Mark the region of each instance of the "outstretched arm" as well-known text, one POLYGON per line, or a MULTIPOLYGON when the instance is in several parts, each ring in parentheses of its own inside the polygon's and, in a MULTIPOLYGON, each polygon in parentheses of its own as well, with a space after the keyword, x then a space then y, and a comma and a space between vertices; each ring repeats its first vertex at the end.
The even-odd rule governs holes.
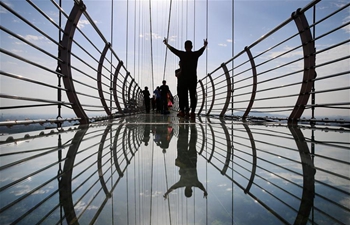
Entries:
POLYGON ((169 193, 175 189, 170 188, 170 189, 162 196, 166 199, 169 193))
POLYGON ((204 192, 204 196, 202 197, 206 198, 208 194, 202 183, 198 182, 201 184, 198 185, 198 189, 199 188, 204 192))
POLYGON ((202 55, 207 46, 208 42, 207 43, 207 39, 202 40, 204 41, 203 47, 202 47, 198 50, 195 52, 199 55, 198 56, 202 55))
POLYGON ((206 38, 205 40, 204 38, 204 47, 206 47, 208 43, 206 38))
POLYGON ((171 186, 167 192, 162 196, 166 199, 169 193, 174 190, 180 187, 183 187, 183 185, 180 185, 180 182, 175 183, 173 186, 171 186))
POLYGON ((168 43, 167 39, 165 37, 163 41, 163 42, 167 47, 171 47, 168 43))
POLYGON ((176 55, 180 57, 180 51, 176 49, 169 44, 168 43, 167 39, 165 38, 164 37, 163 43, 168 47, 170 51, 174 53, 176 55))

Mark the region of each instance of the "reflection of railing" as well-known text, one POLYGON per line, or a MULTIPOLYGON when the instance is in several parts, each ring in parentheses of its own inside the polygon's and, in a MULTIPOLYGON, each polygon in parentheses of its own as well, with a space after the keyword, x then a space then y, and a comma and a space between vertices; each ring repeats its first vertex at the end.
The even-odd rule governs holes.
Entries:
POLYGON ((200 123, 199 141, 197 145, 198 153, 204 158, 223 175, 229 179, 243 191, 270 212, 284 224, 305 224, 309 221, 317 224, 321 214, 328 223, 346 224, 345 217, 350 211, 349 207, 340 200, 336 201, 322 190, 324 188, 341 195, 340 199, 347 199, 350 195, 350 191, 326 183, 321 179, 315 179, 316 171, 331 180, 341 180, 348 182, 349 178, 346 174, 337 173, 315 166, 314 162, 334 164, 335 168, 338 163, 350 167, 349 162, 328 157, 322 153, 317 154, 314 144, 318 142, 322 146, 347 152, 349 149, 344 142, 328 143, 316 140, 312 130, 312 139, 306 139, 300 127, 288 126, 282 128, 288 128, 289 132, 272 129, 245 125, 247 124, 219 123, 214 120, 204 126, 200 123), (337 213, 327 211, 330 206, 338 209, 337 213), (226 140, 232 141, 232 147, 226 140), (294 141, 295 148, 290 147, 294 141), (318 199, 323 199, 321 204, 318 199), (314 189, 316 184, 318 188, 314 189))
MULTIPOLYGON (((124 189, 118 185, 122 179, 128 179, 127 168, 136 163, 135 156, 140 159, 139 150, 146 130, 152 130, 152 126, 163 126, 155 124, 135 125, 134 122, 120 120, 115 123, 96 125, 67 130, 56 133, 42 133, 36 137, 12 138, 0 143, 3 146, 24 141, 36 141, 40 142, 41 138, 45 139, 42 143, 50 143, 29 150, 26 144, 24 150, 13 152, 4 152, 0 155, 2 163, 0 170, 2 177, 15 178, 2 181, 0 192, 2 199, 0 214, 10 220, 2 222, 27 223, 34 213, 40 212, 37 221, 57 224, 66 221, 70 223, 83 224, 98 221, 107 204, 116 195, 115 191, 134 191, 137 185, 152 180, 153 173, 159 173, 152 170, 143 177, 137 177, 143 181, 133 181, 124 189), (14 208, 21 208, 20 213, 13 214, 14 208), (44 197, 36 199, 37 193, 42 193, 44 197), (5 197, 6 193, 18 193, 9 196, 5 197), (67 136, 74 136, 70 139, 63 141, 67 136), (20 185, 26 181, 27 188, 20 185), (20 175, 15 175, 19 169, 20 175), (56 139, 57 145, 53 144, 56 139)), ((350 211, 344 199, 348 199, 350 194, 346 187, 332 183, 338 180, 349 182, 347 175, 321 167, 320 164, 350 167, 349 162, 343 160, 336 155, 327 156, 328 151, 321 150, 326 147, 335 154, 343 154, 349 151, 347 143, 318 141, 313 129, 305 128, 306 132, 312 132, 311 138, 305 138, 299 127, 291 126, 270 127, 228 122, 212 119, 210 123, 193 123, 197 131, 197 153, 222 175, 266 209, 280 221, 286 224, 305 224, 309 221, 316 223, 321 219, 330 223, 345 224, 344 218, 350 211), (329 208, 336 208, 336 214, 327 210, 329 208)), ((176 134, 179 126, 189 126, 185 124, 172 124, 176 134)), ((337 136, 349 134, 336 132, 337 136)), ((152 162, 145 159, 149 167, 152 162)), ((138 200, 137 205, 143 202, 138 200)))
MULTIPOLYGON (((235 115, 243 118, 254 117, 274 117, 294 123, 304 120, 316 122, 320 121, 325 110, 330 115, 339 115, 348 116, 345 112, 350 110, 349 93, 349 69, 350 57, 347 50, 343 53, 342 49, 349 49, 349 35, 344 28, 350 25, 349 19, 343 22, 339 19, 334 19, 349 10, 349 3, 343 5, 328 15, 322 15, 321 10, 317 9, 317 4, 321 1, 315 0, 305 7, 294 12, 288 19, 243 50, 199 81, 197 86, 199 113, 210 115, 228 116, 235 115), (327 45, 327 39, 334 39, 338 40, 327 45), (208 111, 204 110, 207 105, 208 111), (343 98, 339 96, 348 96, 343 98)), ((338 118, 332 118, 331 121, 340 122, 338 118)), ((349 122, 349 118, 345 119, 349 122)))
POLYGON ((89 133, 89 127, 82 126, 76 130, 63 131, 58 134, 54 133, 42 134, 37 136, 22 138, 11 138, 0 144, 16 143, 25 140, 30 140, 44 138, 53 138, 58 137, 58 145, 49 146, 45 148, 41 148, 19 152, 17 156, 12 153, 1 154, 1 161, 5 158, 11 158, 11 163, 3 164, 0 168, 3 177, 7 177, 5 169, 15 171, 17 168, 28 167, 28 170, 21 171, 22 177, 18 178, 14 181, 7 182, 3 182, 0 191, 2 197, 5 192, 16 191, 16 188, 20 188, 20 182, 31 180, 39 182, 37 187, 28 187, 30 190, 16 199, 4 200, 0 209, 0 214, 3 220, 3 215, 9 215, 8 219, 15 223, 33 223, 28 221, 34 211, 45 209, 38 221, 46 223, 59 223, 65 221, 69 221, 75 224, 79 224, 79 220, 83 217, 84 212, 95 203, 96 199, 104 198, 100 206, 96 211, 91 221, 95 221, 98 217, 113 192, 119 181, 123 176, 135 153, 141 144, 139 127, 134 127, 122 124, 118 124, 117 129, 113 129, 112 124, 108 124, 104 127, 100 125, 94 127, 93 131, 89 133), (51 188, 58 187, 45 198, 39 201, 35 201, 35 193, 51 188), (25 204, 32 201, 36 202, 33 207, 32 203, 22 215, 13 213, 13 209, 21 204, 25 204), (62 145, 60 136, 64 136, 73 131, 75 132, 74 137, 62 145), (32 164, 43 160, 48 157, 48 165, 36 169, 32 164), (40 178, 42 173, 57 174, 53 176, 45 179, 40 178), (77 211, 77 207, 81 207, 82 202, 87 202, 83 209, 77 211), (57 154, 58 151, 58 160, 52 160, 52 154, 57 154), (51 209, 47 210, 47 204, 51 204, 51 209), (59 168, 58 173, 53 171, 54 168, 59 168), (58 194, 60 202, 55 202, 58 194), (57 218, 54 222, 50 217, 57 218), (15 158, 20 158, 17 160, 12 160, 15 158), (21 158, 20 155, 26 155, 21 158), (96 147, 99 151, 95 151, 96 147), (58 181, 58 185, 54 183, 58 181), (105 129, 98 129, 100 127, 105 129))

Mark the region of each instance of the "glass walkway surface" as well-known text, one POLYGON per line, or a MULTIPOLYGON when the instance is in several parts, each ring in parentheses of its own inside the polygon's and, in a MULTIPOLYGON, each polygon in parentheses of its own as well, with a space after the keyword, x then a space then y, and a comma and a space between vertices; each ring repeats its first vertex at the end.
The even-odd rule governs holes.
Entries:
POLYGON ((349 130, 324 126, 312 127, 308 125, 290 126, 276 122, 247 122, 228 120, 212 117, 198 117, 193 121, 178 118, 173 111, 170 115, 150 114, 139 114, 107 121, 93 123, 83 126, 75 126, 49 130, 12 134, 1 136, 1 157, 0 218, 1 224, 178 224, 350 224, 350 167, 349 130))

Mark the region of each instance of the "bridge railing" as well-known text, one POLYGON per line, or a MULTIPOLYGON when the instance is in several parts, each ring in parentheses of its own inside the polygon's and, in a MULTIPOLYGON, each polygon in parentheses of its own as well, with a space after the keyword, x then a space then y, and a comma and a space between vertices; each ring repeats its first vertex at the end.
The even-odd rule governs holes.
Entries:
MULTIPOLYGON (((65 2, 65 8, 52 1, 40 5, 28 0, 22 6, 28 11, 24 12, 5 3, 0 2, 4 16, 0 28, 3 37, 0 51, 2 59, 0 73, 2 85, 0 96, 2 114, 11 115, 8 122, 1 119, 0 125, 7 125, 39 123, 56 123, 60 126, 64 122, 77 121, 82 124, 95 120, 113 117, 142 110, 142 94, 141 89, 114 50, 112 45, 99 29, 82 1, 65 2), (30 21, 33 14, 41 16, 40 23, 30 21), (5 21, 16 21, 20 26, 13 26, 5 21), (49 16, 51 12, 58 12, 58 17, 49 16), (36 117, 34 112, 39 110, 43 115, 36 117), (11 42, 15 42, 18 47, 14 49, 11 42)), ((293 123, 304 121, 349 122, 350 96, 350 80, 349 31, 350 21, 345 18, 339 19, 350 7, 349 3, 343 5, 326 15, 317 8, 320 1, 316 0, 304 7, 293 12, 288 19, 224 63, 200 80, 198 86, 198 113, 204 115, 218 115, 222 117, 236 117, 246 119, 254 117, 263 118, 275 118, 293 123)))
POLYGON ((129 113, 134 113, 142 108, 141 90, 112 47, 110 42, 104 36, 87 11, 83 1, 73 1, 69 3, 64 3, 69 12, 65 12, 63 7, 54 1, 41 4, 29 0, 23 3, 23 7, 27 12, 23 12, 18 8, 11 7, 11 3, 0 2, 4 12, 1 27, 1 36, 10 38, 2 39, 1 51, 2 63, 0 72, 2 84, 0 109, 3 115, 11 115, 8 121, 1 122, 2 125, 12 126, 18 124, 43 123, 52 122, 60 125, 67 121, 78 121, 82 125, 94 120, 114 117, 129 113), (40 22, 32 22, 31 18, 34 14, 40 17, 40 22), (19 49, 13 49, 8 40, 15 41, 19 49), (5 21, 17 21, 18 26, 13 26, 5 21), (35 117, 34 111, 38 112, 38 108, 42 115, 35 117), (51 12, 58 12, 59 16, 52 15, 51 12))
POLYGON ((317 0, 302 8, 292 12, 288 19, 250 45, 245 47, 237 54, 199 81, 197 87, 199 113, 206 115, 217 115, 223 117, 236 116, 240 118, 247 119, 254 117, 265 118, 276 118, 294 123, 305 120, 315 122, 327 120, 336 122, 349 120, 350 99, 349 82, 350 77, 349 32, 350 21, 346 17, 350 4, 344 4, 329 14, 325 14, 317 4, 321 1, 317 0))

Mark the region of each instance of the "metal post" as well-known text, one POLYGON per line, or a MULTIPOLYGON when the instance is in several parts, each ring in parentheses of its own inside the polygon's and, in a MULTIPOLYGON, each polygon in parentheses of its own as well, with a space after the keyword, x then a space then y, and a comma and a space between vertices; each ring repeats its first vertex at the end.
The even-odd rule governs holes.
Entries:
POLYGON ((59 63, 59 67, 60 67, 64 76, 63 79, 64 85, 67 90, 66 93, 70 103, 72 103, 72 108, 78 118, 80 118, 80 124, 89 124, 89 119, 80 103, 79 99, 75 90, 75 89, 72 77, 71 64, 71 52, 74 34, 76 30, 79 20, 82 14, 86 9, 85 4, 81 1, 75 2, 74 6, 71 11, 65 27, 64 32, 63 38, 60 44, 60 53, 59 57, 61 60, 59 63))
POLYGON ((311 34, 310 28, 307 20, 303 12, 301 12, 301 9, 299 9, 291 15, 294 20, 298 29, 303 46, 304 62, 304 68, 303 79, 300 91, 299 96, 293 110, 289 116, 288 123, 296 124, 300 118, 304 111, 306 105, 309 99, 316 75, 315 68, 315 44, 311 34))
POLYGON ((252 87, 251 98, 249 103, 243 116, 243 119, 245 119, 248 115, 253 105, 255 99, 257 88, 257 73, 255 64, 254 59, 249 48, 247 47, 245 47, 245 50, 250 60, 253 77, 253 83, 252 87))
POLYGON ((226 112, 229 105, 230 100, 231 98, 232 92, 231 85, 231 81, 230 76, 228 70, 226 66, 227 65, 223 63, 222 65, 221 65, 224 71, 226 77, 227 87, 227 94, 225 104, 223 108, 221 114, 220 112, 220 117, 223 117, 226 112))
POLYGON ((110 118, 111 116, 111 112, 106 103, 103 92, 102 87, 102 81, 101 83, 102 78, 102 74, 103 62, 106 56, 106 54, 108 50, 110 47, 110 43, 106 43, 104 48, 101 54, 98 66, 97 75, 97 84, 98 92, 102 106, 103 106, 106 113, 110 118))

